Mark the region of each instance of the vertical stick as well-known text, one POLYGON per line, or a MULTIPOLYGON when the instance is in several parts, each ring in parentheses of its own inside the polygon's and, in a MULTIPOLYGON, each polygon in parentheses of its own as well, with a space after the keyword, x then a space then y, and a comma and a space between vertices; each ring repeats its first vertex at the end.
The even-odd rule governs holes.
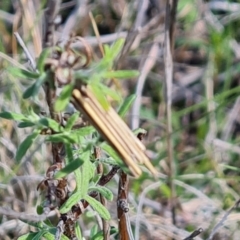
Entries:
POLYGON ((172 109, 171 111, 172 103, 172 92, 173 70, 173 61, 172 56, 174 44, 173 38, 174 32, 174 26, 175 16, 177 4, 177 0, 167 0, 166 4, 165 31, 165 50, 164 54, 165 72, 165 80, 166 78, 165 86, 166 94, 165 98, 166 106, 167 128, 167 148, 168 158, 169 172, 168 179, 169 185, 171 192, 170 202, 171 206, 172 218, 172 223, 176 225, 175 208, 175 203, 174 205, 176 195, 174 186, 173 179, 175 175, 175 167, 173 155, 172 131, 172 109))
POLYGON ((122 171, 121 172, 119 182, 118 196, 117 203, 117 207, 119 226, 119 231, 120 239, 123 240, 128 240, 130 239, 129 236, 127 225, 126 211, 124 211, 125 209, 124 205, 128 204, 127 203, 128 180, 128 176, 122 171))

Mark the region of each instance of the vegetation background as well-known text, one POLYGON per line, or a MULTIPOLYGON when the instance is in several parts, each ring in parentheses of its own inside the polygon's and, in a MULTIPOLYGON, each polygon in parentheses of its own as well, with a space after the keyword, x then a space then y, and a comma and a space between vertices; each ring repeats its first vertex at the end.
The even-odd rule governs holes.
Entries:
MULTIPOLYGON (((89 13, 91 11, 99 30, 101 42, 110 44, 119 38, 128 36, 129 47, 125 53, 124 58, 118 62, 118 68, 139 70, 140 77, 118 83, 118 89, 124 97, 136 92, 137 98, 126 120, 132 129, 139 127, 146 129, 148 133, 144 142, 148 149, 147 153, 155 167, 162 175, 156 180, 146 172, 138 179, 130 179, 129 194, 129 220, 132 226, 134 239, 193 239, 193 237, 187 238, 191 233, 200 228, 203 232, 194 239, 239 239, 240 234, 239 225, 240 215, 238 207, 240 187, 239 182, 240 163, 239 159, 240 149, 240 100, 239 96, 240 66, 240 1, 224 1, 182 0, 178 1, 171 54, 173 61, 173 81, 171 86, 166 84, 166 33, 165 29, 166 1, 154 0, 119 0, 111 1, 63 0, 61 5, 55 39, 65 40, 72 33, 84 37, 94 50, 96 55, 101 56, 89 13), (166 115, 167 103, 166 92, 170 91, 172 101, 170 118, 166 115), (172 202, 176 213, 175 223, 172 222, 172 202), (172 178, 173 186, 168 185, 167 177, 172 178), (168 164, 171 156, 175 164, 168 164), (172 133, 168 131, 168 126, 172 126, 172 133), (132 34, 127 34, 130 29, 132 34)), ((20 143, 32 130, 18 127, 16 122, 1 118, 0 123, 0 239, 14 239, 34 228, 18 219, 24 216, 37 216, 36 207, 44 198, 37 190, 37 185, 44 179, 45 173, 51 163, 51 156, 48 146, 41 141, 35 142, 21 161, 16 163, 14 156, 20 143)), ((46 28, 46 0, 1 0, 0 8, 0 110, 24 113, 31 107, 37 112, 47 107, 43 95, 27 101, 22 99, 22 94, 28 85, 28 80, 14 77, 8 68, 20 64, 30 68, 28 60, 13 34, 18 31, 32 56, 37 58, 42 50, 43 34, 46 28)), ((95 215, 91 212, 79 220, 83 235, 88 239, 94 222, 95 215)), ((109 223, 113 226, 117 226, 115 200, 107 203, 112 217, 109 223)), ((116 194, 117 176, 108 187, 116 194)), ((50 218, 56 217, 56 212, 52 212, 50 218)))

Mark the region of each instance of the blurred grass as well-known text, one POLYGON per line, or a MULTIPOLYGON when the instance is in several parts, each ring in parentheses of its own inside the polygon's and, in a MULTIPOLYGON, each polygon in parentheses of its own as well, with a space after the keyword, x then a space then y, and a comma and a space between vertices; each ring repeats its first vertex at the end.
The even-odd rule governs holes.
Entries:
MULTIPOLYGON (((165 179, 159 179, 159 185, 142 197, 143 190, 156 182, 145 173, 137 180, 131 180, 130 197, 130 205, 135 207, 131 212, 133 226, 135 226, 136 208, 142 200, 143 206, 140 212, 141 216, 141 239, 170 239, 171 233, 178 233, 179 239, 183 239, 190 232, 199 227, 203 227, 204 233, 198 239, 206 239, 224 211, 232 207, 239 198, 240 186, 239 188, 240 121, 239 116, 240 108, 238 100, 240 91, 239 82, 240 73, 239 62, 239 44, 240 34, 238 30, 240 24, 238 19, 230 21, 226 24, 221 24, 221 20, 232 13, 227 10, 211 11, 210 4, 198 1, 187 0, 179 2, 175 36, 174 67, 174 81, 173 122, 173 128, 174 158, 177 169, 175 180, 177 195, 177 227, 166 223, 170 222, 168 205, 169 191, 165 179), (198 69, 204 70, 202 75, 194 75, 198 69), (214 106, 209 110, 211 102, 214 106), (180 230, 187 230, 183 234, 180 230), (206 76, 209 70, 211 75, 206 76)), ((48 147, 40 142, 33 145, 26 157, 18 165, 14 159, 17 147, 30 131, 17 128, 17 124, 12 121, 0 119, 0 205, 14 210, 18 212, 36 213, 35 206, 41 201, 42 197, 36 190, 37 185, 43 177, 51 159, 48 147)), ((168 174, 167 158, 166 125, 163 82, 164 78, 163 59, 160 52, 159 57, 146 80, 143 93, 140 115, 141 127, 148 130, 148 135, 145 142, 148 147, 148 153, 156 167, 160 172, 168 174)), ((47 107, 43 102, 44 96, 27 101, 23 101, 22 94, 28 83, 22 79, 16 79, 5 69, 13 64, 0 56, 0 105, 1 111, 8 110, 26 113, 31 106, 38 111, 47 107)), ((112 2, 105 6, 93 0, 91 7, 101 33, 106 35, 117 32, 124 20, 112 2)), ((0 17, 0 51, 6 54, 25 66, 29 68, 26 58, 19 46, 14 50, 13 27, 4 17, 0 17)), ((148 32, 135 49, 129 52, 122 65, 134 69, 138 68, 145 57, 145 49, 153 44, 153 37, 157 35, 156 27, 148 32)), ((0 215, 0 238, 5 239, 14 239, 21 234, 28 231, 29 227, 18 222, 11 224, 12 216, 0 215)), ((214 239, 239 239, 239 225, 240 215, 238 209, 229 215, 222 229, 219 230, 214 239)), ((15 25, 33 55, 38 51, 32 42, 32 35, 25 20, 22 19, 15 25)), ((8 1, 0 1, 0 10, 13 15, 17 19, 17 13, 21 12, 20 1, 14 6, 8 1)), ((74 24, 75 32, 82 34, 86 37, 93 34, 92 29, 87 16, 83 16, 85 22, 80 26, 74 24)), ((126 18, 125 26, 129 26, 134 23, 137 12, 137 1, 128 5, 128 1, 115 1, 135 9, 126 18)), ((153 17, 164 11, 164 7, 160 3, 158 12, 155 7, 149 6, 145 18, 145 24, 153 17)), ((133 80, 127 83, 122 83, 122 93, 126 96, 134 92, 137 81, 133 80)), ((64 28, 65 19, 74 14, 68 8, 61 11, 64 18, 60 25, 59 32, 64 28)), ((91 221, 87 220, 82 224, 83 230, 88 231, 91 221)), ((41 10, 38 16, 31 16, 34 21, 42 16, 41 10)), ((96 58, 99 54, 99 50, 95 48, 96 58)), ((112 219, 112 224, 116 224, 116 219, 112 219)), ((165 23, 160 21, 160 26, 165 23)))

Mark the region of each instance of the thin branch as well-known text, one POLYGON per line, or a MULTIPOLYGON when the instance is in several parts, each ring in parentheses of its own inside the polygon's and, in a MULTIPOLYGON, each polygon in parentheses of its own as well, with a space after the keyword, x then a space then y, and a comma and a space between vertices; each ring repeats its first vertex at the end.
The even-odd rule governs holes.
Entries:
POLYGON ((147 57, 142 67, 140 67, 141 71, 140 75, 137 82, 136 93, 136 99, 133 105, 132 109, 132 113, 133 117, 132 116, 132 121, 131 125, 132 129, 135 129, 139 127, 139 123, 140 121, 139 117, 140 113, 141 101, 143 88, 148 74, 155 64, 158 56, 159 51, 159 47, 158 43, 154 43, 151 47, 151 48, 147 57))
POLYGON ((173 71, 173 66, 172 53, 173 39, 170 38, 173 37, 173 32, 172 34, 173 28, 173 23, 171 23, 170 14, 173 10, 171 9, 175 6, 169 2, 171 1, 167 1, 166 6, 165 32, 165 50, 164 54, 165 74, 165 86, 166 96, 165 94, 167 125, 167 149, 168 159, 169 171, 168 180, 171 191, 171 195, 170 199, 172 215, 172 221, 174 225, 176 223, 175 208, 175 203, 174 205, 176 193, 175 195, 175 189, 173 181, 173 179, 175 175, 175 169, 173 155, 172 131, 172 93, 173 71))
POLYGON ((206 240, 212 240, 215 234, 224 224, 224 223, 227 219, 227 218, 234 209, 237 208, 240 203, 240 198, 224 215, 221 219, 215 226, 211 232, 209 238, 206 240))

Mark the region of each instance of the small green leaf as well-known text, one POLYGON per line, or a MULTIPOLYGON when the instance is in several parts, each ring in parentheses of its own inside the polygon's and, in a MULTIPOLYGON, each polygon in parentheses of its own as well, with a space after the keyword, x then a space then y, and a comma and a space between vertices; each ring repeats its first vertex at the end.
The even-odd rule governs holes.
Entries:
POLYGON ((106 158, 101 158, 100 157, 99 162, 109 165, 117 165, 117 162, 111 157, 106 157, 108 158, 104 157, 106 158))
POLYGON ((94 235, 91 239, 92 240, 103 240, 104 239, 103 236, 103 232, 101 229, 99 232, 94 235))
POLYGON ((37 62, 37 68, 39 71, 41 75, 44 71, 44 66, 46 58, 49 56, 52 50, 49 48, 47 48, 43 50, 40 55, 37 62))
MULTIPOLYGON (((72 206, 73 206, 81 200, 81 193, 79 190, 78 192, 74 192, 61 206, 59 210, 61 214, 67 213, 67 212, 71 210, 72 206)), ((78 170, 79 169, 75 170, 78 171, 78 170)))
POLYGON ((6 119, 20 121, 26 121, 28 120, 24 115, 16 113, 10 112, 9 112, 5 111, 7 112, 2 112, 0 113, 0 117, 6 119))
POLYGON ((104 52, 105 54, 103 55, 108 56, 111 54, 111 50, 109 45, 105 44, 104 44, 103 48, 104 46, 104 52))
POLYGON ((112 59, 114 60, 119 54, 122 49, 123 46, 125 41, 123 38, 118 39, 116 42, 115 41, 111 47, 111 51, 112 59))
POLYGON ((89 181, 93 176, 93 165, 90 161, 90 150, 87 149, 86 151, 81 154, 81 158, 85 161, 81 169, 80 168, 81 174, 81 183, 80 187, 78 184, 78 186, 81 190, 82 195, 81 198, 84 198, 85 195, 87 195, 89 183, 89 181))
POLYGON ((46 141, 55 142, 73 143, 80 143, 81 137, 83 137, 95 132, 96 130, 91 126, 87 126, 89 127, 84 127, 80 129, 76 130, 72 130, 71 132, 67 132, 51 135, 46 137, 46 141))
POLYGON ((109 212, 100 202, 88 195, 87 194, 84 198, 91 206, 102 218, 106 220, 110 220, 111 217, 109 212))
POLYGON ((114 90, 102 84, 99 84, 99 89, 101 89, 102 93, 103 94, 109 96, 114 100, 119 102, 121 100, 121 96, 114 90))
POLYGON ((73 130, 71 131, 71 135, 81 136, 83 137, 94 133, 95 132, 96 132, 95 128, 91 126, 86 126, 88 127, 83 127, 79 129, 73 130))
POLYGON ((98 233, 98 228, 97 223, 95 226, 94 224, 90 231, 90 239, 92 239, 92 237, 98 233))
POLYGON ((33 142, 37 137, 39 135, 39 131, 34 131, 34 132, 26 137, 23 141, 18 148, 16 155, 16 157, 15 157, 17 162, 19 162, 25 154, 29 148, 30 148, 33 142))
POLYGON ((56 101, 54 105, 54 107, 57 112, 62 111, 66 108, 68 103, 69 103, 71 96, 74 85, 73 84, 69 84, 65 86, 62 90, 60 94, 60 95, 56 101))
POLYGON ((160 185, 160 187, 161 191, 165 197, 169 198, 171 195, 171 190, 168 185, 167 185, 163 183, 160 185))
POLYGON ((32 232, 25 234, 17 238, 19 239, 16 240, 31 240, 39 233, 37 232, 32 232))
POLYGON ((38 233, 35 237, 32 238, 32 240, 41 240, 43 235, 47 232, 47 230, 43 230, 39 232, 38 233))
POLYGON ((72 161, 73 161, 74 158, 73 153, 73 148, 71 144, 67 143, 65 143, 65 148, 67 157, 66 160, 66 164, 67 164, 72 161))
POLYGON ((59 142, 70 143, 77 143, 75 136, 70 135, 68 132, 63 132, 65 133, 61 133, 47 136, 46 139, 46 141, 57 143, 59 142))
MULTIPOLYGON (((56 228, 53 228, 49 229, 49 232, 45 232, 43 236, 44 236, 45 239, 50 240, 55 240, 56 238, 55 239, 56 228)), ((61 240, 70 240, 67 236, 63 235, 61 235, 61 240)))
POLYGON ((107 188, 103 186, 93 186, 89 188, 89 191, 94 191, 98 192, 108 200, 111 201, 113 200, 113 193, 107 188))
POLYGON ((118 111, 118 115, 123 118, 129 110, 131 106, 136 98, 136 97, 135 93, 134 95, 130 95, 130 96, 126 98, 120 107, 118 111))
POLYGON ((74 205, 82 199, 87 193, 90 177, 92 177, 93 173, 93 171, 90 167, 89 164, 92 164, 89 159, 90 157, 90 152, 88 149, 80 155, 80 160, 81 158, 84 162, 80 169, 76 169, 76 171, 74 171, 76 183, 76 187, 72 195, 68 198, 66 202, 62 204, 62 205, 60 208, 60 213, 63 213, 61 214, 68 212, 72 207, 74 205))
POLYGON ((133 131, 134 135, 138 136, 136 135, 141 134, 145 135, 147 132, 145 129, 141 128, 138 128, 134 130, 133 131))
POLYGON ((52 119, 48 118, 42 118, 39 120, 39 124, 40 124, 46 127, 50 128, 54 131, 56 132, 60 132, 64 131, 64 129, 59 123, 52 119))
POLYGON ((92 240, 103 240, 104 239, 103 235, 103 231, 102 230, 100 231, 95 235, 90 239, 92 240))
POLYGON ((110 146, 105 142, 104 141, 101 145, 101 149, 104 151, 111 157, 116 161, 116 164, 122 166, 123 164, 123 163, 120 158, 116 151, 110 146))
POLYGON ((8 69, 7 67, 7 71, 15 77, 17 78, 28 79, 35 79, 39 78, 39 74, 35 72, 31 72, 20 68, 13 67, 9 67, 8 69))
POLYGON ((71 130, 76 121, 78 120, 79 116, 79 112, 77 112, 72 115, 71 116, 68 120, 65 127, 66 130, 71 130))
POLYGON ((120 70, 116 71, 112 71, 104 72, 102 75, 103 78, 111 79, 112 78, 116 78, 120 79, 124 78, 126 79, 136 77, 140 74, 139 73, 138 71, 130 70, 120 70))
POLYGON ((38 205, 36 211, 38 215, 44 214, 43 213, 44 211, 42 206, 40 205, 38 205))
POLYGON ((84 161, 78 158, 79 159, 76 159, 72 161, 67 165, 56 173, 54 176, 55 179, 59 179, 64 177, 71 173, 81 166, 84 162, 84 161))
POLYGON ((46 80, 46 75, 47 77, 46 73, 43 73, 36 81, 36 82, 32 84, 29 88, 27 88, 23 94, 23 99, 27 99, 27 98, 36 96, 38 94, 39 90, 42 85, 46 80))
POLYGON ((77 221, 75 224, 75 231, 77 239, 81 240, 82 239, 82 235, 80 227, 77 221))
POLYGON ((36 123, 27 121, 25 122, 21 122, 18 124, 18 128, 23 128, 35 126, 35 124, 36 123))
POLYGON ((55 238, 54 234, 53 234, 49 232, 46 232, 45 230, 43 237, 44 235, 44 239, 49 240, 55 240, 55 238))
POLYGON ((91 85, 90 86, 92 91, 102 107, 106 110, 109 109, 109 105, 110 106, 107 100, 105 95, 103 95, 101 89, 99 89, 99 86, 94 84, 93 84, 91 85))

